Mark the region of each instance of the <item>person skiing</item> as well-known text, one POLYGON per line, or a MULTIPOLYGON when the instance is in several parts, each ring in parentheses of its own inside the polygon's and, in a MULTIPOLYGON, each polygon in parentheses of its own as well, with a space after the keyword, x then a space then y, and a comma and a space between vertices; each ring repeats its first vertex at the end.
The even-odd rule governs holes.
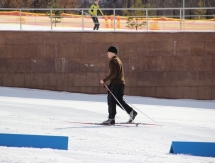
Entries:
POLYGON ((124 74, 123 65, 120 59, 117 55, 118 51, 116 47, 112 46, 110 46, 107 51, 108 58, 110 59, 109 66, 109 75, 100 81, 100 82, 103 86, 105 83, 106 82, 110 80, 110 85, 108 85, 108 87, 110 91, 108 91, 108 114, 109 112, 108 120, 104 121, 103 124, 111 125, 115 124, 116 106, 117 105, 124 110, 130 115, 130 118, 128 122, 130 123, 134 120, 137 115, 137 112, 124 101, 123 97, 124 93, 125 83, 124 74), (116 101, 113 95, 115 96, 117 100, 116 101), (112 95, 111 93, 112 91, 112 95), (118 99, 118 103, 117 101, 118 99))
POLYGON ((94 26, 93 30, 98 30, 100 25, 99 22, 97 15, 97 14, 99 11, 101 15, 104 16, 103 12, 101 11, 99 5, 98 6, 99 0, 94 0, 94 2, 91 6, 89 10, 89 12, 95 25, 94 26))

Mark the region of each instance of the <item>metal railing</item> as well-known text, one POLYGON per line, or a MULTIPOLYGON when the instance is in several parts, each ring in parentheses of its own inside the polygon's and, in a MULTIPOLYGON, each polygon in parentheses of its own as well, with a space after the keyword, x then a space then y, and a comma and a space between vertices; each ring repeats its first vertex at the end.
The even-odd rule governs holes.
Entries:
MULTIPOLYGON (((100 8, 104 13, 107 11, 112 13, 111 15, 99 16, 98 15, 100 26, 99 30, 112 31, 215 31, 215 7, 208 7, 206 8, 100 8), (188 11, 193 14, 182 15, 188 11), (209 15, 205 13, 213 13, 209 15)), ((32 8, 0 8, 0 30, 63 30, 74 31, 72 30, 86 31, 93 30, 94 23, 93 22, 90 15, 88 13, 89 8, 42 8, 38 9, 32 8)))

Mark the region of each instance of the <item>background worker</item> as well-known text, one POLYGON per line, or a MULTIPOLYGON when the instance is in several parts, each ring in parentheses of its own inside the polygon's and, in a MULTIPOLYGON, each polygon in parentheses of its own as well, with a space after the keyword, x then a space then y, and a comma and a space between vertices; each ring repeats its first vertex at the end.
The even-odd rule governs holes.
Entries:
POLYGON ((99 0, 94 0, 94 2, 91 6, 89 10, 89 12, 92 17, 92 19, 95 25, 94 26, 93 30, 98 30, 100 25, 98 19, 97 15, 99 11, 101 15, 104 16, 103 12, 101 11, 99 5, 98 6, 99 0))

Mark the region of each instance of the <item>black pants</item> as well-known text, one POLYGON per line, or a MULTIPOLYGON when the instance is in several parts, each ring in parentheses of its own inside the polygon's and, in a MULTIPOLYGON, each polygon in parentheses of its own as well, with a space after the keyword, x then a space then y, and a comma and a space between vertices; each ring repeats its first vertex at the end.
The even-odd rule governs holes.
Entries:
POLYGON ((109 117, 107 118, 111 119, 115 119, 116 111, 116 105, 117 105, 121 108, 125 110, 128 114, 134 109, 128 105, 123 99, 125 85, 123 84, 119 84, 121 85, 110 85, 108 86, 109 90, 114 94, 112 95, 108 90, 108 107, 109 117), (116 97, 119 102, 119 103, 117 102, 113 96, 114 95, 116 97), (122 108, 121 106, 122 104, 122 108))
POLYGON ((100 25, 97 17, 92 17, 92 19, 95 25, 94 26, 93 30, 98 30, 100 25))

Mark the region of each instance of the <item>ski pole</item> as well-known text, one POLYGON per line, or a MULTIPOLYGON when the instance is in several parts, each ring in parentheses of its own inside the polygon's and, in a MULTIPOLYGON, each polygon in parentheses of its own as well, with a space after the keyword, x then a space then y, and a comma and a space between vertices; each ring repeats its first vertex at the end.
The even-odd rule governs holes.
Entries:
POLYGON ((76 8, 74 9, 76 10, 82 13, 82 11, 85 15, 89 15, 90 14, 83 11, 76 8))
POLYGON ((124 98, 122 98, 134 108, 143 114, 157 124, 157 125, 161 126, 163 125, 161 125, 147 115, 138 109, 129 102, 124 98))
MULTIPOLYGON (((106 88, 111 94, 119 104, 124 111, 129 115, 132 120, 133 121, 135 120, 130 116, 132 115, 128 114, 124 108, 114 95, 110 90, 105 84, 103 84, 106 88)), ((133 122, 136 124, 137 127, 138 123, 133 122)))

